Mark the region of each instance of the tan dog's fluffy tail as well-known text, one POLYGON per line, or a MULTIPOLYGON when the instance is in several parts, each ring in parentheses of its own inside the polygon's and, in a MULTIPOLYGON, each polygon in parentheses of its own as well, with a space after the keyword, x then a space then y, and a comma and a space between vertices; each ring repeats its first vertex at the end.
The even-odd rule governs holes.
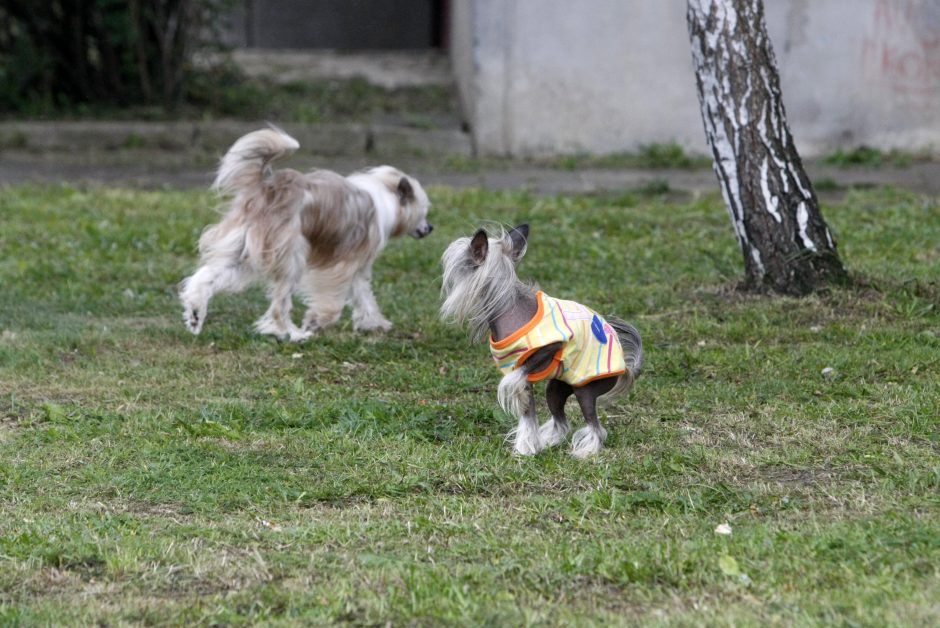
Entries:
POLYGON ((223 195, 234 195, 247 188, 255 187, 261 182, 270 163, 291 154, 299 148, 299 142, 280 129, 273 127, 248 133, 236 141, 222 159, 219 169, 212 188, 223 195))

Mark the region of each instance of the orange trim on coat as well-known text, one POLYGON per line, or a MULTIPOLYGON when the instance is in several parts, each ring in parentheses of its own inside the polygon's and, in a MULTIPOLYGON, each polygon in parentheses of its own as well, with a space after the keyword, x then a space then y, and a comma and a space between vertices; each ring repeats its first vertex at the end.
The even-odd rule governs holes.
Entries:
POLYGON ((626 373, 625 369, 620 371, 614 372, 604 374, 589 378, 573 387, 578 388, 585 386, 585 385, 594 381, 611 377, 617 377, 626 373))
POLYGON ((522 354, 515 362, 512 369, 517 369, 522 367, 525 362, 535 353, 541 349, 541 347, 535 347, 529 349, 522 354))
POLYGON ((561 363, 559 357, 561 350, 559 350, 553 358, 549 366, 538 373, 532 373, 527 376, 527 381, 534 383, 540 381, 549 377, 556 373, 561 363))
POLYGON ((542 298, 542 291, 536 292, 537 307, 537 311, 533 317, 524 325, 510 335, 498 341, 494 341, 491 334, 490 339, 490 344, 493 349, 501 349, 506 347, 523 337, 537 325, 541 321, 544 311, 544 306, 542 298))

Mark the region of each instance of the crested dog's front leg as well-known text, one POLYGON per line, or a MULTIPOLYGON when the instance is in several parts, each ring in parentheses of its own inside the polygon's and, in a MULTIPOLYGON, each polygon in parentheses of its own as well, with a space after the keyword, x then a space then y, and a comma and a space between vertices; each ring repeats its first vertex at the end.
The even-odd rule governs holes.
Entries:
POLYGON ((585 458, 599 453, 602 449, 607 436, 607 431, 601 424, 598 417, 596 407, 598 398, 612 390, 616 383, 616 378, 607 378, 591 382, 582 387, 575 389, 574 393, 587 424, 576 432, 572 438, 572 456, 579 458, 585 458))
POLYGON ((517 427, 510 432, 509 436, 513 441, 515 452, 521 455, 534 455, 543 449, 535 409, 535 400, 531 386, 523 369, 518 369, 503 377, 498 388, 498 400, 501 406, 505 411, 518 419, 517 427))

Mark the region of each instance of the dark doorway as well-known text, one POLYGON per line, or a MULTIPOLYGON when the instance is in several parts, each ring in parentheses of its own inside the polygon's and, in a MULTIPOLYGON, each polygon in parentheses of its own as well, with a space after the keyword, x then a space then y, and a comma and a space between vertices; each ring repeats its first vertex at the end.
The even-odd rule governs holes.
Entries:
POLYGON ((444 47, 446 43, 444 27, 446 0, 241 0, 233 13, 230 43, 238 47, 277 49, 393 50, 418 50, 444 47))

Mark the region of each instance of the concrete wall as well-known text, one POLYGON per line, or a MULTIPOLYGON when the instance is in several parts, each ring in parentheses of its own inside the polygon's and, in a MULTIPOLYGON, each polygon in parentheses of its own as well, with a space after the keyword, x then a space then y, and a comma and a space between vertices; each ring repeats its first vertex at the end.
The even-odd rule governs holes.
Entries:
MULTIPOLYGON (((635 150, 639 145, 675 141, 695 152, 705 152, 705 143, 694 84, 685 15, 686 0, 453 0, 451 15, 451 56, 478 153, 528 155, 564 152, 604 153, 635 150)), ((812 155, 863 144, 885 149, 940 150, 940 0, 765 0, 769 30, 777 54, 785 102, 792 129, 803 154, 812 155)))
POLYGON ((448 31, 449 45, 452 69, 457 86, 462 111, 466 120, 475 120, 475 105, 478 98, 476 90, 478 83, 474 65, 473 18, 474 13, 470 2, 465 1, 451 3, 449 14, 449 24, 445 25, 448 31))

